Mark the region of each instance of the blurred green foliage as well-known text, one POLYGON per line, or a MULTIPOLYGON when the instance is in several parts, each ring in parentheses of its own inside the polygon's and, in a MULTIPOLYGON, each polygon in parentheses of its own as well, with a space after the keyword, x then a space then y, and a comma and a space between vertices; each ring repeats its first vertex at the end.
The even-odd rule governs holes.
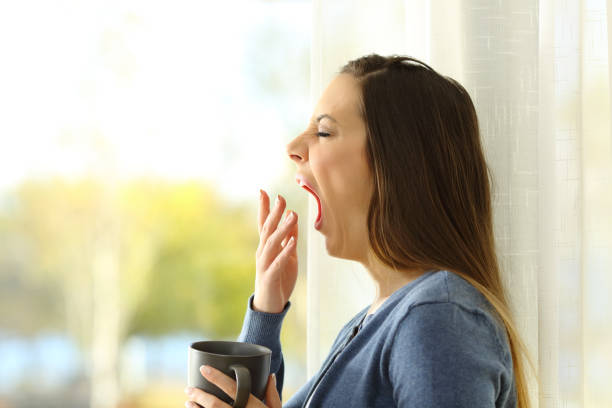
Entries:
POLYGON ((19 186, 0 206, 0 327, 21 335, 32 335, 39 331, 50 329, 67 330, 82 342, 89 342, 92 281, 90 274, 92 253, 95 249, 96 240, 110 214, 119 227, 118 237, 122 328, 123 337, 135 333, 155 335, 182 330, 197 330, 213 337, 235 336, 240 330, 248 296, 252 293, 255 273, 255 251, 259 240, 254 206, 234 206, 222 201, 211 187, 197 182, 170 183, 157 180, 132 181, 110 188, 100 181, 89 179, 69 182, 60 179, 41 181, 28 181, 19 186))
POLYGON ((128 249, 138 242, 146 246, 149 278, 145 279, 133 279, 124 285, 127 293, 141 291, 142 300, 136 307, 128 327, 128 333, 162 334, 183 329, 202 330, 210 335, 225 337, 233 335, 240 330, 248 296, 252 292, 255 273, 255 251, 259 241, 255 212, 244 206, 232 207, 218 199, 212 189, 194 182, 179 184, 163 184, 145 181, 132 184, 122 191, 122 218, 125 222, 122 234, 125 238, 122 251, 128 277, 140 275, 132 263, 140 264, 143 260, 135 260, 128 249))

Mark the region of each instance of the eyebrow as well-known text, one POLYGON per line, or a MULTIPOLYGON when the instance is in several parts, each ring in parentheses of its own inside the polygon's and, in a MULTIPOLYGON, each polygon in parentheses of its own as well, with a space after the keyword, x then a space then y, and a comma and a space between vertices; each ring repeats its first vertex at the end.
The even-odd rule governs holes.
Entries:
POLYGON ((336 119, 327 114, 322 114, 317 117, 316 121, 319 122, 324 118, 328 118, 333 121, 333 122, 338 123, 336 119))

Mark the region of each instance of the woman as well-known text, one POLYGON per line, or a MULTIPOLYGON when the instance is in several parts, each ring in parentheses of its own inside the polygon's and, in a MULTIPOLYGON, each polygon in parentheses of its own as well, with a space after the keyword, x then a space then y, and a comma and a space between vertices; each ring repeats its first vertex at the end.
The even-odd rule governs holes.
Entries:
MULTIPOLYGON (((441 75, 422 62, 411 57, 370 55, 348 62, 323 92, 308 127, 286 146, 289 157, 297 163, 297 182, 315 196, 320 207, 315 227, 324 236, 329 255, 362 263, 376 284, 376 298, 341 329, 323 366, 283 407, 530 407, 519 349, 529 357, 512 321, 495 254, 488 169, 483 154, 475 108, 466 90, 453 79, 441 75)), ((250 297, 239 341, 260 344, 273 350, 270 377, 264 403, 251 395, 247 407, 281 407, 284 366, 279 335, 297 277, 297 214, 289 211, 283 223, 278 224, 287 205, 281 196, 271 210, 268 194, 261 192, 259 219, 260 243, 256 253, 257 263, 254 295, 250 297)), ((234 399, 236 381, 213 368, 211 374, 201 373, 234 399)), ((215 397, 200 390, 191 390, 190 399, 205 407, 229 407, 215 397)))

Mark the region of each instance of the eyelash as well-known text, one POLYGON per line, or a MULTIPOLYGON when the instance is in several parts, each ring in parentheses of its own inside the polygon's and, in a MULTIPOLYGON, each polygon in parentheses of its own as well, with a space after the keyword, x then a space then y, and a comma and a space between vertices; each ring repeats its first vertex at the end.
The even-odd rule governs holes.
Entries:
POLYGON ((318 131, 317 136, 322 137, 329 137, 330 134, 328 133, 323 132, 319 132, 318 131), (326 136, 323 136, 324 135, 326 136))

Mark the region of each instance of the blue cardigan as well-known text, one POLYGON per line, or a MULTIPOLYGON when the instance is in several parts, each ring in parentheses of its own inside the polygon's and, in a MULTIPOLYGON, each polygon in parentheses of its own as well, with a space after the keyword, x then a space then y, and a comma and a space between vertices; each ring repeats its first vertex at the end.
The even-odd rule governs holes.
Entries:
MULTIPOLYGON (((516 408, 516 394, 512 358, 505 330, 493 317, 490 304, 480 292, 457 274, 444 270, 430 270, 391 294, 358 332, 358 327, 370 306, 360 311, 340 330, 322 367, 282 406, 286 408, 311 407, 351 407, 355 408, 398 407, 414 408, 441 407, 497 407, 516 408)), ((277 314, 254 311, 252 307, 253 293, 249 298, 242 329, 237 341, 264 345, 272 350, 271 373, 276 373, 278 390, 281 397, 284 377, 284 363, 280 340, 282 322, 292 302, 287 302, 283 311, 277 314)))

